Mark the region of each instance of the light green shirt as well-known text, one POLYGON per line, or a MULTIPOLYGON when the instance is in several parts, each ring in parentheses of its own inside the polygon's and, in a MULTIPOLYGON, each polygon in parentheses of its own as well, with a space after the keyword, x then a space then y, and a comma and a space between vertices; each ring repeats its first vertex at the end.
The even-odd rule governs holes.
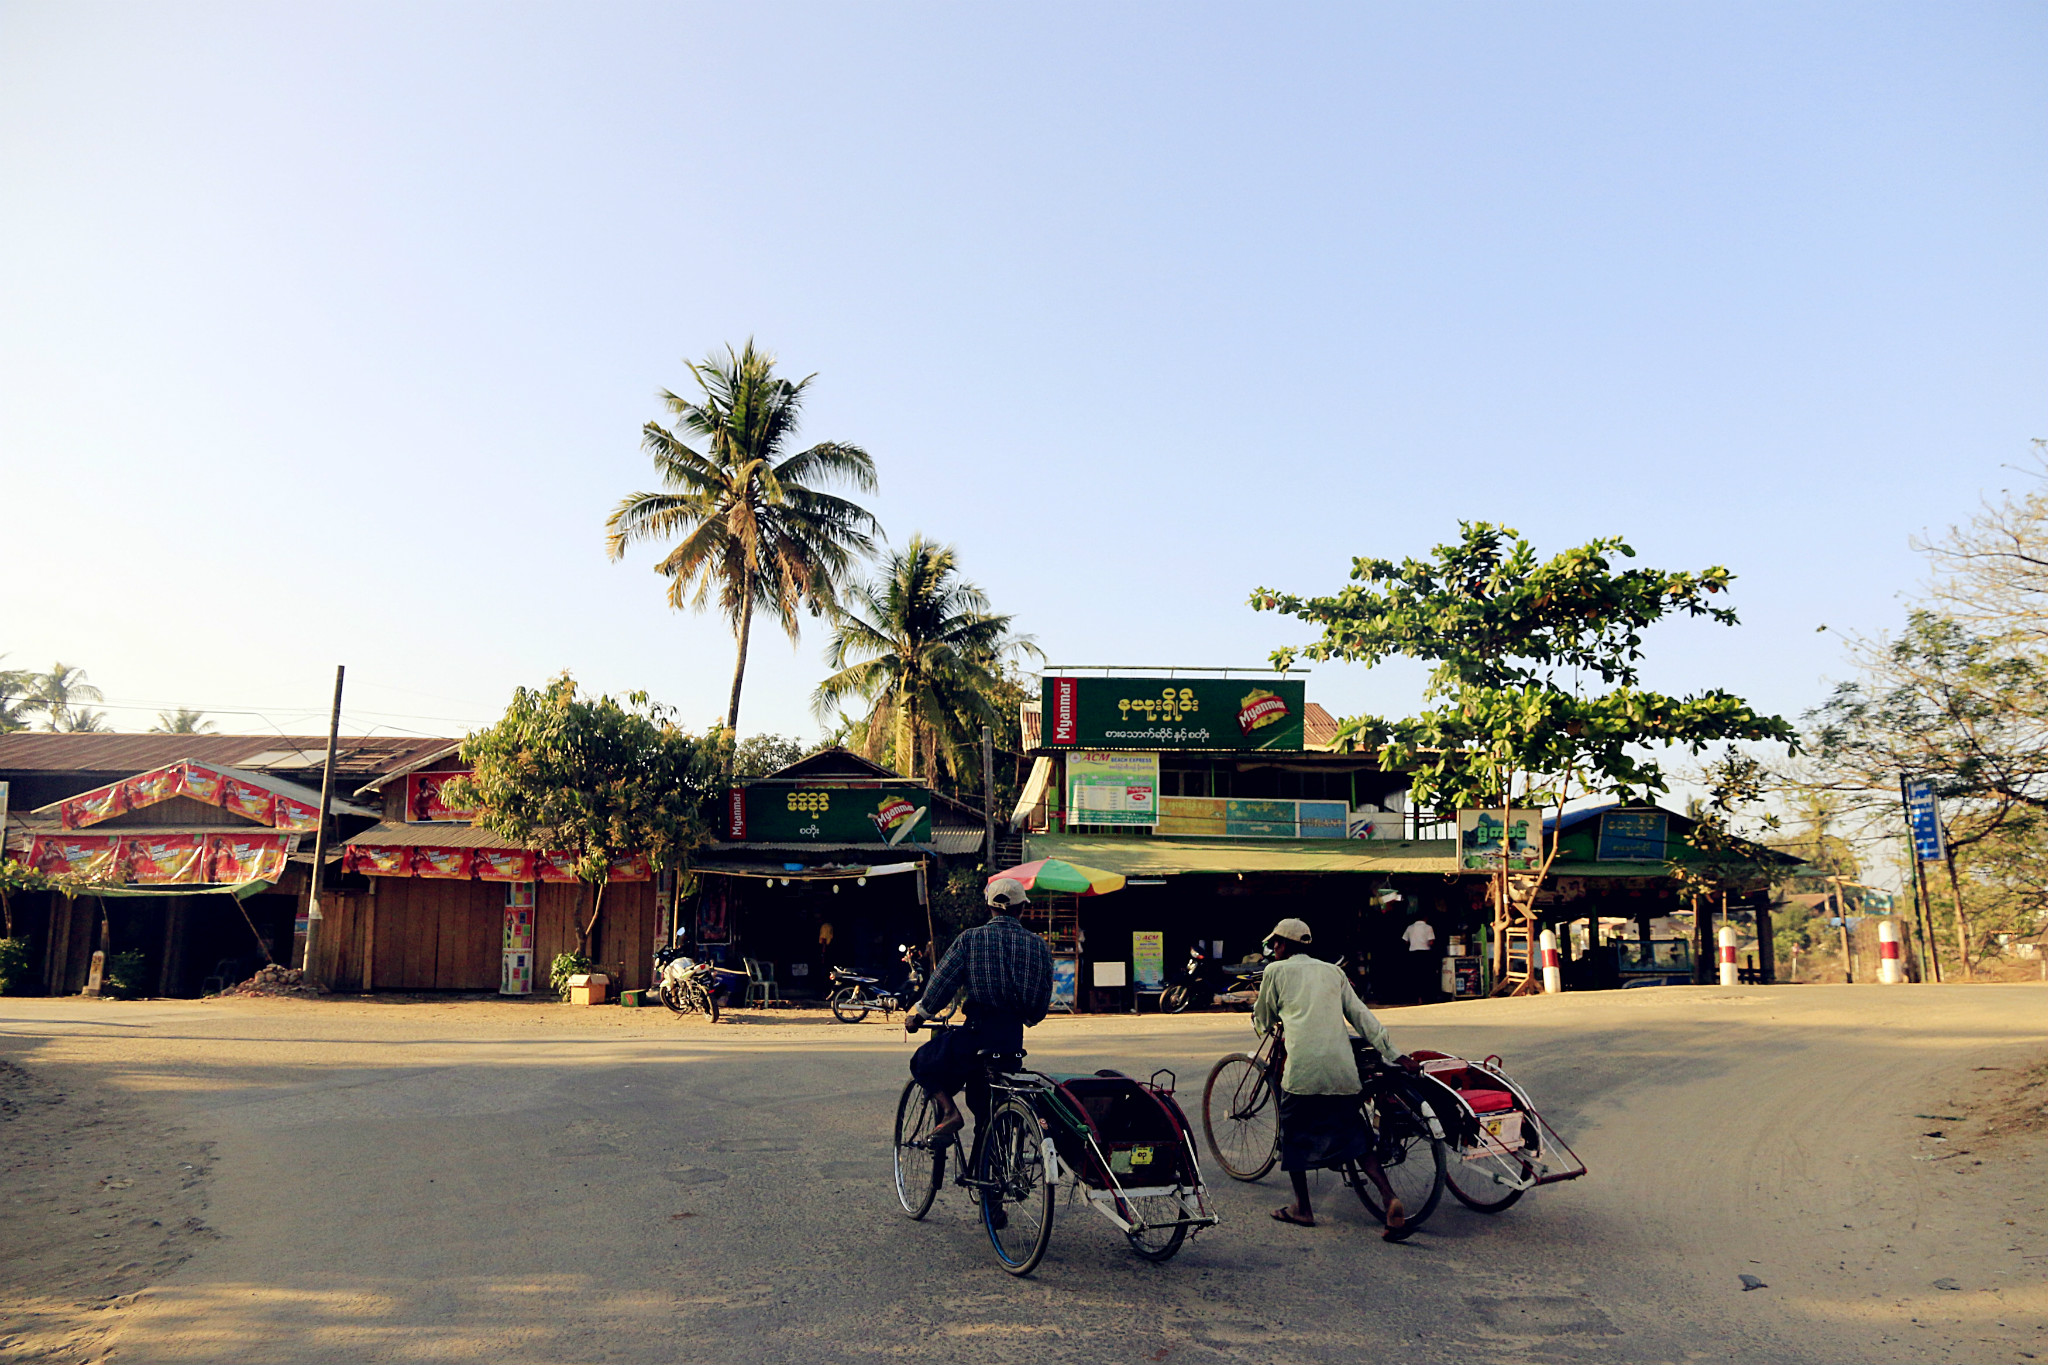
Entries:
POLYGON ((1264 973, 1253 1012, 1254 1029, 1262 1036, 1270 1033, 1276 1021, 1283 1027, 1286 1054, 1282 1088, 1294 1094, 1357 1094, 1361 1088, 1346 1021, 1389 1062, 1398 1056, 1387 1030, 1360 999, 1339 967, 1309 956, 1296 954, 1270 964, 1264 973))

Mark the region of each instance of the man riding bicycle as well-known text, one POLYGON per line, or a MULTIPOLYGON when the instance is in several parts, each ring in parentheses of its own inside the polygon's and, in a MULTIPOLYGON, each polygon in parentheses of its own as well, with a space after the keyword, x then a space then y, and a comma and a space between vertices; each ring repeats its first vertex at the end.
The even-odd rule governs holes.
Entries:
POLYGON ((1295 1203, 1273 1210, 1274 1219, 1307 1227, 1315 1225, 1306 1171, 1355 1162, 1382 1195, 1389 1239, 1406 1234, 1406 1211, 1392 1190, 1374 1152, 1372 1135, 1361 1110, 1359 1070, 1347 1022, 1386 1060, 1413 1071, 1418 1064, 1395 1049, 1387 1029, 1360 1000, 1340 967, 1308 955, 1311 931, 1300 918, 1281 919, 1264 942, 1275 959, 1263 973, 1252 1021, 1261 1036, 1280 1028, 1286 1053, 1278 1110, 1281 1164, 1291 1180, 1295 1203))
POLYGON ((910 1072, 930 1096, 940 1116, 931 1136, 937 1142, 958 1131, 965 1122, 953 1097, 964 1087, 978 1125, 986 1116, 986 1095, 978 1084, 983 1069, 978 1053, 1017 1054, 1024 1052, 1022 1030, 1043 1021, 1052 997, 1052 958, 1043 939, 1026 929, 1014 915, 1028 901, 1023 885, 1013 878, 999 878, 990 884, 985 895, 992 912, 987 923, 960 933, 942 960, 922 998, 905 1016, 905 1031, 916 1032, 924 1020, 935 1018, 964 989, 964 1026, 945 1030, 918 1048, 910 1060, 910 1072))

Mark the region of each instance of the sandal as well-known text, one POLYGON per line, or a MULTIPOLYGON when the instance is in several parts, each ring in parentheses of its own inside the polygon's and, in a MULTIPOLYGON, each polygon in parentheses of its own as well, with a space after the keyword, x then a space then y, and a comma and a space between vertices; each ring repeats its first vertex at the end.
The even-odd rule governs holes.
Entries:
POLYGON ((1405 1210, 1398 1197, 1388 1200, 1383 1236, 1383 1240, 1394 1241, 1405 1240, 1413 1230, 1408 1223, 1405 1210))
POLYGON ((1303 1227, 1314 1228, 1316 1224, 1312 1216, 1305 1218, 1295 1213, 1292 1205, 1278 1207, 1272 1211, 1271 1217, 1281 1222, 1303 1227))

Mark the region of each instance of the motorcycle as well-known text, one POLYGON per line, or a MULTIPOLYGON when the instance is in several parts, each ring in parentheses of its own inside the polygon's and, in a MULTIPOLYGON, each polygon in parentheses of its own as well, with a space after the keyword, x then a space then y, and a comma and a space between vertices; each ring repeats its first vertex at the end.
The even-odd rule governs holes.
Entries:
POLYGON ((859 1023, 874 1009, 881 1009, 886 1019, 897 1010, 906 1009, 922 995, 925 983, 921 949, 899 944, 900 959, 908 969, 903 986, 893 990, 881 988, 879 978, 856 973, 844 968, 831 968, 829 974, 832 988, 829 1003, 835 1018, 842 1023, 859 1023))
POLYGON ((1224 972, 1198 944, 1190 947, 1188 960, 1181 980, 1169 986, 1161 995, 1160 1006, 1163 1013, 1182 1013, 1195 1005, 1210 1006, 1224 989, 1224 972))
POLYGON ((713 1023, 718 1021, 720 1011, 719 996, 725 987, 719 976, 729 974, 711 962, 692 959, 677 944, 656 948, 653 958, 657 993, 664 1004, 676 1014, 704 1013, 713 1023))

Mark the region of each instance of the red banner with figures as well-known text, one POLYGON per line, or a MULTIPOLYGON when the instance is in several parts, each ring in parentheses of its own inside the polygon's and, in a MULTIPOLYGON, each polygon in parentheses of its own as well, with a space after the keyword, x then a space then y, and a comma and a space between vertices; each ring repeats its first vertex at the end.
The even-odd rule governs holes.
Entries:
POLYGON ((472 776, 468 770, 411 773, 406 777, 406 819, 410 822, 470 822, 478 812, 473 808, 451 806, 443 800, 443 789, 454 779, 472 776))
POLYGON ((630 882, 651 880, 652 871, 650 862, 645 854, 635 854, 625 858, 615 859, 611 862, 609 870, 609 880, 616 882, 630 882))
POLYGON ((475 874, 480 880, 522 883, 535 881, 536 854, 529 850, 476 849, 474 853, 475 874))
POLYGON ((413 875, 424 878, 449 879, 469 879, 472 875, 474 850, 463 848, 418 847, 413 850, 413 875))
POLYGON ((266 825, 270 824, 274 817, 275 796, 270 790, 230 777, 222 777, 222 805, 229 811, 266 825))
POLYGON ((547 850, 539 853, 536 860, 538 880, 545 882, 565 883, 579 881, 576 869, 578 858, 574 852, 563 850, 547 850))
POLYGON ((411 876, 413 868, 412 852, 411 848, 368 845, 347 845, 344 852, 344 870, 372 876, 411 876))
POLYGON ((42 875, 71 877, 89 881, 115 881, 119 879, 119 837, 110 835, 84 836, 39 836, 32 841, 29 857, 30 865, 42 875))
POLYGON ((312 831, 318 828, 319 812, 316 806, 279 795, 275 797, 273 805, 273 826, 279 829, 295 831, 312 831))
POLYGON ((176 771, 176 793, 216 806, 221 805, 224 797, 224 776, 217 771, 196 763, 188 761, 179 765, 176 771))
POLYGON ((174 767, 164 767, 131 777, 122 784, 126 809, 133 810, 159 803, 178 794, 178 770, 174 767))
POLYGON ((273 834, 231 835, 215 834, 206 836, 206 879, 215 884, 234 885, 255 881, 275 882, 281 878, 285 868, 286 836, 273 834))
POLYGON ((122 850, 126 867, 126 882, 142 884, 196 884, 205 881, 204 837, 196 834, 145 835, 125 836, 122 850))
POLYGON ((118 783, 91 791, 63 801, 60 806, 60 827, 67 830, 84 828, 121 814, 126 810, 126 795, 122 784, 118 783))

